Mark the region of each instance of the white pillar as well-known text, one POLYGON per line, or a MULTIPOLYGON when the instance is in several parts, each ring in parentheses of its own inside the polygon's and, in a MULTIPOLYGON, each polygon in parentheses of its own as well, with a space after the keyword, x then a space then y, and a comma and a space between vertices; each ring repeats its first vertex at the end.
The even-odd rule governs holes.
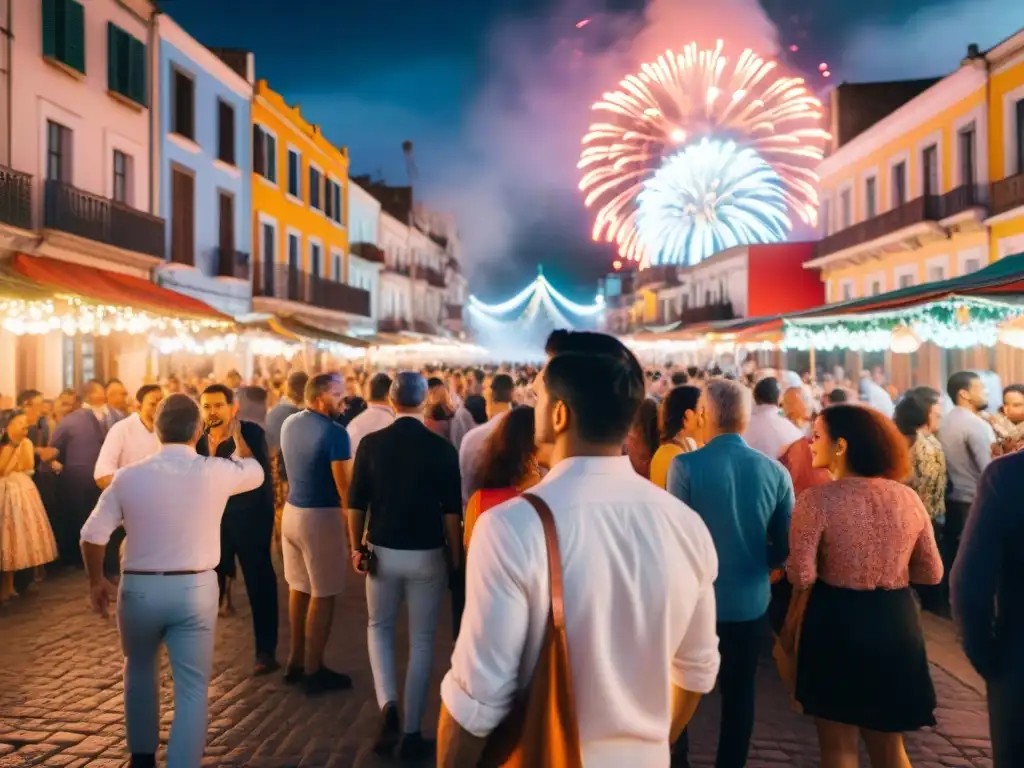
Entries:
POLYGON ((36 374, 37 383, 35 387, 49 397, 54 397, 64 389, 63 357, 65 336, 61 331, 53 331, 40 338, 39 356, 36 374))
POLYGON ((15 368, 17 359, 16 346, 16 337, 11 333, 0 328, 0 395, 16 398, 17 381, 15 368))
POLYGON ((120 339, 117 356, 117 367, 118 375, 131 396, 146 382, 148 359, 150 355, 150 349, 146 337, 142 335, 130 336, 125 335, 120 339))

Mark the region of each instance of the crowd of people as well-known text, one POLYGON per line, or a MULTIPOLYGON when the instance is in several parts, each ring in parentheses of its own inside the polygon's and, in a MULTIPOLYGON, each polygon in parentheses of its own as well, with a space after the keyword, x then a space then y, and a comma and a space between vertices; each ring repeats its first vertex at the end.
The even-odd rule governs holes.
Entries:
POLYGON ((154 766, 159 736, 159 697, 154 674, 161 644, 170 652, 176 710, 167 759, 172 768, 197 766, 205 748, 207 694, 217 616, 233 612, 233 582, 240 567, 252 614, 254 676, 276 673, 311 697, 352 687, 348 673, 324 666, 336 600, 354 573, 365 579, 369 660, 381 714, 373 750, 413 761, 436 751, 439 766, 475 765, 542 745, 565 766, 689 765, 686 726, 702 695, 717 685, 722 703, 717 768, 745 766, 755 719, 757 670, 773 632, 778 669, 803 714, 815 718, 824 768, 854 768, 862 740, 876 768, 909 766, 901 734, 934 724, 936 705, 918 607, 957 619, 967 656, 987 681, 995 766, 1024 762, 1024 521, 1020 516, 1024 462, 1024 386, 1007 386, 999 408, 989 409, 984 381, 972 371, 951 375, 944 394, 925 386, 894 394, 874 371, 853 384, 839 371, 819 378, 743 365, 734 370, 642 366, 620 342, 602 334, 554 332, 543 365, 401 371, 285 372, 248 384, 234 371, 220 381, 170 379, 142 386, 131 398, 120 381, 93 382, 49 401, 35 389, 22 392, 4 413, 0 452, 0 601, 43 579, 49 563, 86 567, 93 606, 104 615, 115 605, 124 646, 127 739, 133 766, 154 766), (422 734, 438 628, 447 599, 457 642, 440 692, 443 704, 436 745, 422 734), (289 656, 278 659, 278 549, 288 590, 289 656), (409 657, 403 691, 397 675, 396 621, 403 602, 409 613, 409 657))

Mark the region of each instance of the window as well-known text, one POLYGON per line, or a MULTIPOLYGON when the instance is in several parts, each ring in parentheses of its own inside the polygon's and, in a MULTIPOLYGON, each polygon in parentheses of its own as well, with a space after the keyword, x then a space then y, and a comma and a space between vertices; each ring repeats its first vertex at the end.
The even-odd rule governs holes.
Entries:
POLYGON ((147 104, 146 46, 139 40, 111 22, 108 22, 108 91, 119 94, 143 106, 147 104))
POLYGON ((877 178, 873 176, 866 179, 865 184, 865 217, 868 219, 875 217, 877 214, 877 178))
POLYGON ((82 4, 73 0, 42 0, 42 22, 43 56, 59 62, 85 75, 85 37, 84 8, 82 4))
POLYGON ((871 284, 871 295, 874 296, 878 295, 882 293, 882 283, 879 279, 874 279, 871 284))
POLYGON ((325 194, 325 204, 324 209, 329 218, 339 224, 342 223, 341 211, 342 207, 341 190, 340 184, 332 179, 328 179, 326 183, 325 194))
POLYGON ((907 202, 906 177, 906 161, 900 161, 892 166, 891 172, 892 182, 892 207, 895 208, 900 206, 907 202))
POLYGON ((274 136, 257 123, 253 127, 253 171, 272 183, 276 184, 277 179, 276 170, 276 140, 274 136))
POLYGON ((845 301, 851 300, 853 297, 853 283, 850 281, 846 281, 842 283, 842 300, 845 301))
POLYGON ((300 238, 298 234, 290 232, 288 236, 288 264, 290 269, 295 270, 299 270, 300 266, 300 238))
POLYGON ((938 161, 937 150, 937 146, 933 144, 922 150, 922 194, 925 196, 931 196, 939 194, 938 161))
POLYGON ((172 185, 171 258, 172 262, 190 265, 194 265, 194 246, 195 242, 194 217, 195 197, 194 178, 190 173, 174 168, 172 172, 172 185))
POLYGON ((263 262, 262 270, 264 295, 271 296, 276 295, 274 281, 275 283, 276 231, 276 227, 272 222, 262 221, 260 229, 260 251, 263 262))
POLYGON ((963 272, 964 275, 968 275, 978 271, 981 269, 981 262, 979 258, 969 258, 964 261, 963 272))
POLYGON ((232 166, 236 166, 235 141, 235 112, 233 107, 222 100, 218 99, 218 159, 232 166))
POLYGON ((310 241, 310 274, 316 277, 321 277, 321 259, 322 249, 320 244, 310 241))
POLYGON ((113 155, 113 200, 123 203, 129 203, 129 185, 131 176, 132 158, 119 150, 114 150, 113 155))
POLYGON ((301 156, 297 150, 289 148, 288 153, 288 194, 300 199, 302 199, 300 186, 301 182, 301 156))
POLYGON ((975 165, 975 152, 976 132, 975 125, 972 121, 967 127, 960 130, 958 134, 960 181, 960 185, 974 185, 976 180, 975 165))
POLYGON ((309 169, 309 204, 312 209, 322 210, 321 203, 321 182, 322 176, 320 171, 311 165, 309 169))
POLYGON ((852 224, 852 216, 851 193, 851 189, 844 189, 840 194, 841 216, 841 223, 842 229, 849 228, 852 224))
POLYGON ((220 191, 218 195, 219 222, 218 245, 220 252, 221 275, 226 276, 234 276, 234 268, 236 261, 234 232, 235 228, 234 205, 234 196, 228 192, 220 191))
POLYGON ((193 79, 182 71, 175 68, 173 79, 173 100, 172 131, 181 136, 194 141, 195 137, 194 104, 195 85, 193 79))
POLYGON ((71 182, 71 148, 72 132, 66 127, 49 119, 47 123, 47 179, 67 183, 71 182))
POLYGON ((333 256, 333 277, 335 281, 342 282, 343 261, 340 253, 334 251, 333 256))
POLYGON ((901 274, 898 279, 898 287, 902 289, 910 287, 914 285, 914 278, 913 274, 901 274))
POLYGON ((933 265, 928 268, 928 282, 938 282, 945 279, 945 269, 943 265, 933 265))
POLYGON ((1015 103, 1016 123, 1015 131, 1016 153, 1016 174, 1024 173, 1024 99, 1020 99, 1015 103))
POLYGON ((821 224, 823 237, 831 234, 830 227, 830 202, 827 198, 821 201, 821 224))

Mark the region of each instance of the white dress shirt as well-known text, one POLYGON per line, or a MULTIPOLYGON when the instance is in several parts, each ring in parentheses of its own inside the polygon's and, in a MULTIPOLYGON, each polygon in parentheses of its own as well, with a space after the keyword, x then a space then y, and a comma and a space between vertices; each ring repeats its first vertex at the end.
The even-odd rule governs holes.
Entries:
POLYGON ((94 471, 94 478, 98 479, 115 474, 118 470, 155 454, 160 450, 161 444, 154 431, 148 430, 137 413, 116 423, 110 428, 104 440, 94 471))
POLYGON ((471 496, 478 488, 476 478, 484 458, 484 454, 487 438, 491 435, 507 411, 496 415, 483 424, 474 427, 465 434, 458 449, 463 499, 463 507, 467 505, 471 496))
MULTIPOLYGON (((719 565, 711 536, 701 518, 686 505, 634 472, 628 457, 568 459, 557 464, 542 482, 530 490, 549 504, 555 518, 562 560, 565 620, 584 764, 589 768, 659 768, 668 767, 672 685, 703 694, 713 689, 720 663, 713 584, 719 565)), ((448 710, 464 729, 477 736, 488 735, 510 711, 517 693, 528 685, 538 658, 548 620, 550 600, 547 558, 542 526, 534 508, 520 498, 488 511, 475 525, 468 561, 466 607, 450 670, 442 681, 441 696, 448 710)))
POLYGON ((779 413, 778 407, 773 405, 754 405, 749 425, 743 437, 749 446, 774 459, 779 459, 792 444, 804 437, 803 432, 791 422, 779 413))
POLYGON ((363 437, 391 425, 395 419, 395 412, 387 405, 370 404, 367 409, 353 419, 347 427, 351 445, 351 455, 355 457, 359 443, 363 437))
POLYGON ((264 471, 255 459, 226 459, 199 456, 191 445, 162 445, 159 453, 118 471, 81 529, 81 540, 98 545, 106 545, 113 531, 123 525, 127 537, 121 565, 125 571, 201 571, 215 569, 220 559, 220 539, 221 521, 229 496, 258 488, 264 481, 264 471))

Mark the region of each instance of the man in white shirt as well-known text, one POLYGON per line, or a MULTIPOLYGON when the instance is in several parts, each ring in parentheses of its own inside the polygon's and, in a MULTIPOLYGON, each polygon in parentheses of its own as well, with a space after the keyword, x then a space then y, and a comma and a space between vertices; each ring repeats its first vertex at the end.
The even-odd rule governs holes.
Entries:
POLYGON ((347 428, 351 444, 352 457, 356 455, 359 443, 365 436, 391 425, 396 419, 395 413, 389 402, 389 394, 392 383, 391 378, 385 373, 376 373, 369 383, 369 401, 367 409, 354 418, 347 428))
POLYGON ((490 384, 490 396, 488 402, 488 421, 471 429, 462 440, 459 450, 459 459, 463 498, 464 507, 475 491, 479 489, 477 474, 483 461, 487 439, 497 426, 501 419, 512 407, 515 386, 511 377, 506 374, 496 374, 490 384))
POLYGON ((161 444, 155 433, 155 418, 157 409, 163 398, 163 390, 159 385, 149 384, 141 387, 135 396, 140 408, 137 413, 119 421, 112 426, 105 437, 94 472, 96 483, 101 489, 105 489, 111 482, 115 473, 120 469, 157 453, 161 444))
POLYGON ((755 405, 753 409, 748 427, 743 436, 748 445, 773 459, 779 459, 792 444, 804 437, 803 433, 791 422, 780 413, 781 389, 778 379, 774 377, 766 377, 756 383, 753 393, 755 405))
MULTIPOLYGON (((644 396, 644 373, 632 354, 618 343, 618 355, 557 353, 537 380, 536 441, 553 444, 551 473, 531 491, 550 505, 561 544, 565 620, 583 761, 588 768, 668 768, 670 742, 684 729, 701 695, 713 689, 719 666, 714 589, 718 561, 708 529, 692 509, 635 473, 621 446, 644 396)), ((517 498, 486 513, 475 526, 468 565, 466 610, 449 671, 442 682, 437 765, 444 766, 476 765, 487 738, 511 710, 519 692, 529 686, 548 623, 550 596, 545 538, 539 517, 528 502, 517 498)))
POLYGON ((211 674, 218 601, 216 567, 220 558, 220 524, 229 496, 254 489, 263 484, 264 472, 235 428, 236 459, 207 458, 196 455, 195 446, 202 432, 198 405, 185 394, 169 395, 156 413, 155 430, 163 446, 157 454, 118 471, 81 530, 81 549, 89 578, 91 606, 105 618, 116 593, 118 625, 126 661, 124 675, 125 721, 132 768, 154 767, 160 732, 158 673, 161 645, 166 645, 172 668, 176 703, 167 756, 167 768, 193 768, 201 764, 207 732, 208 683, 211 674), (123 525, 128 533, 119 592, 103 576, 103 555, 112 532, 123 525))

